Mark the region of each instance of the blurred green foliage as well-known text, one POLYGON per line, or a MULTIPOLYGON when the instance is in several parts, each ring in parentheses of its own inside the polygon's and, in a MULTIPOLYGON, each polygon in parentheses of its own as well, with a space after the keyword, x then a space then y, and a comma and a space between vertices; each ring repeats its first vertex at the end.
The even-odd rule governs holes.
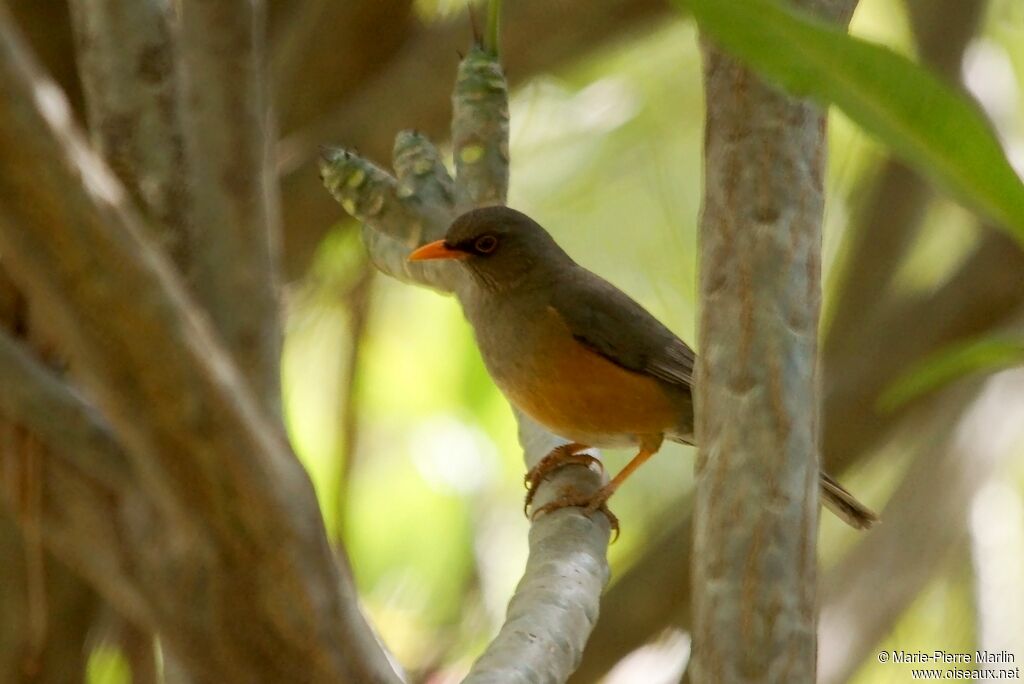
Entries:
POLYGON ((982 371, 989 373, 1002 369, 1024 364, 1024 340, 1013 338, 986 337, 955 344, 930 356, 914 366, 894 381, 878 399, 880 410, 891 411, 920 396, 933 391, 968 374, 982 371))
POLYGON ((119 649, 113 646, 101 645, 92 650, 89 659, 86 672, 89 684, 128 684, 132 681, 130 667, 119 649))
POLYGON ((774 0, 752 0, 744 5, 703 0, 677 0, 676 4, 695 13, 701 26, 730 52, 788 90, 839 106, 845 113, 885 143, 920 172, 939 181, 961 198, 980 209, 1024 244, 1024 185, 1010 164, 990 124, 975 104, 916 63, 880 45, 857 38, 774 0))

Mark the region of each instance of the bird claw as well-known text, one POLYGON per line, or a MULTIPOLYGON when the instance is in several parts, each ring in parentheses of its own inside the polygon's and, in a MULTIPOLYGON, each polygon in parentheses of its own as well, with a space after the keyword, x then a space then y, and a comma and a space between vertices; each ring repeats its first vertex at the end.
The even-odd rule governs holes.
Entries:
POLYGON ((584 494, 573 488, 568 488, 562 492, 558 498, 534 510, 530 516, 531 521, 536 520, 539 516, 550 513, 563 508, 573 507, 584 508, 583 513, 588 517, 599 511, 605 515, 609 522, 610 528, 614 533, 611 543, 615 542, 618 538, 620 533, 619 519, 612 513, 607 504, 611 492, 603 488, 589 495, 584 494))
POLYGON ((524 502, 524 515, 529 516, 528 511, 539 485, 551 473, 569 465, 579 465, 589 468, 596 465, 599 473, 603 475, 604 470, 603 465, 599 459, 591 455, 582 452, 586 447, 576 444, 565 444, 554 449, 543 458, 524 475, 524 482, 527 492, 524 502))

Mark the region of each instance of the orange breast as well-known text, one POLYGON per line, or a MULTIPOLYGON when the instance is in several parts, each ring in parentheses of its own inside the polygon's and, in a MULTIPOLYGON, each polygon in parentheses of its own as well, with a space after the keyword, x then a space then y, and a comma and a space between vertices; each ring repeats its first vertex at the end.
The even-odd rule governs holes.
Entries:
POLYGON ((627 370, 588 348, 574 338, 566 325, 553 309, 549 309, 543 332, 532 346, 530 363, 519 365, 521 377, 498 379, 511 401, 536 420, 561 436, 602 447, 594 437, 600 435, 658 435, 679 425, 681 409, 678 398, 652 377, 627 370))

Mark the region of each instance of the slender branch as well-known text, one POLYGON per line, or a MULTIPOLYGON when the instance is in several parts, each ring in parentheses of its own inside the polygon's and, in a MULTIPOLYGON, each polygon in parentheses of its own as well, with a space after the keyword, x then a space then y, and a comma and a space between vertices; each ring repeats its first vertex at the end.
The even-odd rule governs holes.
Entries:
POLYGON ((277 189, 269 159, 273 137, 264 72, 262 3, 249 0, 226 0, 219 2, 181 0, 182 53, 187 72, 187 113, 189 171, 194 182, 191 204, 195 243, 191 261, 191 280, 198 297, 262 405, 276 421, 280 413, 280 337, 277 261, 280 236, 277 189))
MULTIPOLYGON (((409 263, 407 257, 415 247, 442 235, 453 217, 451 206, 445 204, 444 193, 425 191, 423 196, 415 194, 420 184, 432 189, 443 183, 440 173, 447 177, 435 148, 424 138, 420 138, 424 173, 406 176, 403 187, 399 187, 399 181, 382 169, 355 154, 339 148, 324 148, 321 164, 321 177, 325 186, 348 213, 362 223, 364 240, 371 260, 382 272, 403 282, 420 284, 447 292, 456 289, 459 273, 451 264, 409 263)), ((412 156, 403 154, 400 158, 403 162, 412 156)))
POLYGON ((5 379, 0 391, 0 411, 8 420, 23 425, 40 438, 59 449, 57 453, 67 458, 76 467, 115 489, 123 488, 131 479, 130 466, 116 440, 93 407, 0 327, 0 376, 5 379))
POLYGON ((341 436, 336 442, 335 454, 338 464, 335 491, 336 495, 335 510, 336 538, 340 540, 342 531, 346 529, 346 524, 351 476, 359 443, 359 413, 357 403, 357 389, 372 298, 373 271, 367 260, 360 260, 354 282, 344 297, 344 302, 348 319, 348 346, 340 385, 343 389, 339 393, 340 410, 338 420, 341 436))
POLYGON ((499 46, 500 33, 499 28, 502 5, 501 0, 489 0, 486 31, 484 38, 483 48, 490 54, 497 58, 500 55, 499 46))
MULTIPOLYGON (((484 95, 478 102, 466 97, 458 105, 452 132, 457 156, 478 145, 481 156, 471 153, 461 166, 454 190, 434 147, 421 135, 408 132, 399 134, 394 150, 398 181, 357 156, 337 150, 326 150, 320 164, 324 183, 347 212, 364 221, 364 235, 371 259, 387 273, 404 281, 464 296, 465 275, 455 264, 410 264, 405 260, 412 248, 443 235, 454 215, 453 198, 460 198, 468 204, 503 199, 507 184, 507 153, 500 150, 507 142, 507 107, 503 74, 483 51, 473 50, 463 63, 455 90, 464 94, 475 88, 484 95)), ((472 683, 522 681, 564 682, 579 662, 585 642, 596 621, 601 590, 609 577, 605 554, 610 531, 605 516, 585 517, 580 511, 566 508, 538 518, 531 526, 529 558, 526 571, 511 601, 506 622, 494 640, 473 667, 466 681, 472 683)), ((600 486, 598 475, 584 468, 569 468, 542 484, 535 499, 540 505, 554 498, 563 487, 571 485, 587 493, 600 486)), ((530 467, 561 441, 524 416, 517 415, 526 464, 530 467)))
POLYGON ((569 681, 574 684, 587 684, 598 681, 625 656, 649 642, 670 625, 689 631, 691 627, 691 588, 693 524, 693 498, 690 494, 672 506, 673 515, 664 522, 662 533, 645 547, 638 560, 619 576, 602 599, 601 616, 592 634, 580 666, 569 681))
POLYGON ((148 240, 119 183, 69 124, 64 100, 41 76, 5 17, 0 15, 0 87, 6 95, 0 115, 0 247, 31 301, 50 312, 57 342, 74 354, 72 361, 126 449, 146 497, 179 504, 166 513, 176 516, 157 548, 142 542, 135 558, 155 622, 175 650, 208 680, 344 681, 393 682, 397 679, 360 613, 349 584, 340 584, 310 482, 276 427, 267 424, 248 386, 191 302, 168 259, 148 240), (183 587, 199 592, 195 601, 180 601, 183 587))
MULTIPOLYGON (((339 82, 337 100, 323 102, 315 111, 316 117, 298 129, 284 128, 287 136, 278 147, 283 187, 287 272, 290 278, 301 276, 322 236, 338 217, 332 201, 317 187, 314 160, 321 142, 340 139, 369 159, 385 161, 391 146, 391 133, 415 121, 419 129, 435 139, 446 138, 451 115, 451 91, 442 84, 450 83, 455 64, 444 57, 452 54, 452 47, 465 40, 465 17, 459 17, 417 29, 391 59, 372 57, 376 60, 359 80, 339 82)), ((503 4, 502 29, 502 61, 512 84, 521 83, 532 75, 563 66, 604 45, 622 38, 669 15, 670 6, 660 0, 519 0, 503 4)), ((322 38, 318 50, 338 51, 334 36, 322 38)), ((363 31, 362 35, 378 36, 377 32, 363 31)), ((372 45, 367 55, 378 55, 372 45)), ((344 78, 348 68, 337 70, 344 78)), ((324 80, 336 78, 333 71, 324 80)), ((351 3, 332 3, 340 7, 351 3)))
MULTIPOLYGON (((818 504, 816 359, 820 293, 820 256, 826 116, 816 105, 783 95, 705 41, 705 195, 701 225, 701 318, 696 403, 696 432, 698 447, 693 560, 694 624, 690 674, 694 682, 741 682, 752 674, 778 681, 813 681, 816 660, 815 601, 818 504)), ((833 16, 847 14, 853 3, 824 3, 803 1, 802 6, 833 16)))

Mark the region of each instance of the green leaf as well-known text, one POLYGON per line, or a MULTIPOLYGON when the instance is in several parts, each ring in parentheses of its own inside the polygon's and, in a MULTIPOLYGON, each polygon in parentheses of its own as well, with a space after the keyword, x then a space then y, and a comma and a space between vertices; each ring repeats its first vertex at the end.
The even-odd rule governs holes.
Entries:
POLYGON ((727 51, 765 77, 792 92, 838 106, 852 120, 892 149, 897 155, 1005 228, 1019 241, 1024 244, 1024 186, 1012 167, 986 118, 971 100, 953 90, 924 68, 885 47, 852 37, 839 28, 772 0, 675 0, 676 4, 692 12, 703 31, 727 51))
POLYGON ((879 410, 889 412, 920 396, 937 389, 968 374, 982 372, 989 373, 1006 368, 1024 364, 1024 340, 991 337, 954 344, 928 357, 914 366, 890 385, 880 396, 877 403, 879 410))

